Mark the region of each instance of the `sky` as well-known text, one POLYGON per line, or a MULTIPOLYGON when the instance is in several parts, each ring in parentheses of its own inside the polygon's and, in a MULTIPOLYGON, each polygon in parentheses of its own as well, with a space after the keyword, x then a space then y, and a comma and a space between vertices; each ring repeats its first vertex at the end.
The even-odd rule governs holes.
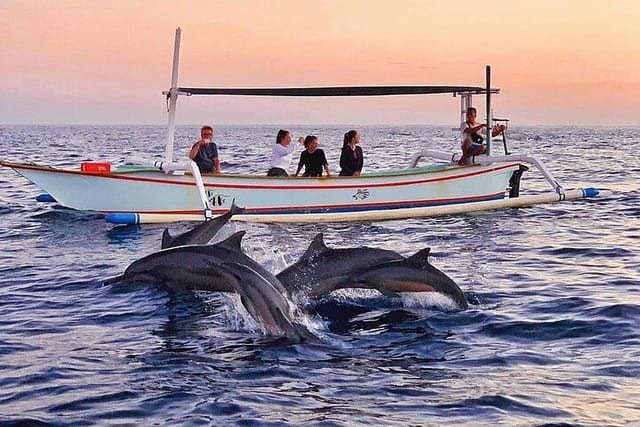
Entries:
MULTIPOLYGON (((502 90, 493 100, 494 115, 520 125, 640 125, 640 1, 636 0, 487 0, 483 1, 415 0, 245 0, 158 1, 125 0, 0 0, 0 73, 3 91, 0 101, 0 125, 25 124, 163 124, 167 122, 166 103, 161 91, 169 89, 175 29, 182 28, 179 86, 190 87, 264 87, 362 85, 484 85, 485 65, 491 65, 493 86, 502 90)), ((180 124, 458 124, 460 100, 449 95, 406 96, 361 98, 271 98, 212 96, 179 97, 176 121, 180 124)), ((474 101, 483 115, 484 99, 477 96, 474 101)))

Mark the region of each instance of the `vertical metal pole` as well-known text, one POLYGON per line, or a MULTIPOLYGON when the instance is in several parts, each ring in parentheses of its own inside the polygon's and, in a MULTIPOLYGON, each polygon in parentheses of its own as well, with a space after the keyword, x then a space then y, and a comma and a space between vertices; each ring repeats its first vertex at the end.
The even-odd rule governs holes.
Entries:
POLYGON ((460 130, 462 130, 462 124, 465 123, 466 119, 466 114, 468 110, 468 108, 472 106, 472 94, 470 93, 464 93, 461 97, 460 126, 460 130))
POLYGON ((486 69, 486 123, 486 147, 485 154, 490 156, 491 152, 492 126, 491 101, 491 66, 487 64, 486 69))
POLYGON ((175 35, 174 49, 172 70, 171 85, 169 92, 169 101, 168 122, 167 139, 165 151, 165 162, 169 163, 173 163, 173 150, 175 130, 175 124, 176 106, 178 94, 177 88, 180 44, 181 36, 181 30, 179 26, 176 30, 175 35))
POLYGON ((472 99, 471 101, 472 96, 470 93, 466 93, 462 95, 461 96, 461 106, 460 127, 466 120, 466 113, 468 109, 468 108, 472 106, 472 99))

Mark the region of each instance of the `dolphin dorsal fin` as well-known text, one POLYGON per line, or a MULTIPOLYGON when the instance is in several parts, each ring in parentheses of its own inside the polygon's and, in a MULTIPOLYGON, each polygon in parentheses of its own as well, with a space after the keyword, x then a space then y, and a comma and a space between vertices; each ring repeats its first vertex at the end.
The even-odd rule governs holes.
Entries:
POLYGON ((235 197, 232 201, 232 204, 230 208, 229 213, 232 215, 240 214, 244 212, 246 208, 236 205, 235 201, 235 197))
POLYGON ((422 266, 430 265, 428 261, 428 258, 430 254, 431 249, 428 247, 426 248, 421 250, 417 252, 408 258, 407 257, 407 262, 415 265, 422 266))
POLYGON ((328 250, 328 248, 324 242, 323 233, 318 233, 314 238, 305 252, 301 258, 302 259, 307 258, 311 258, 319 254, 328 250))
POLYGON ((161 245, 161 249, 169 248, 171 244, 174 239, 170 234, 168 229, 166 228, 165 228, 162 234, 161 245))
POLYGON ((243 230, 235 233, 226 239, 218 243, 216 245, 227 249, 238 252, 242 252, 241 243, 242 239, 247 231, 243 230))

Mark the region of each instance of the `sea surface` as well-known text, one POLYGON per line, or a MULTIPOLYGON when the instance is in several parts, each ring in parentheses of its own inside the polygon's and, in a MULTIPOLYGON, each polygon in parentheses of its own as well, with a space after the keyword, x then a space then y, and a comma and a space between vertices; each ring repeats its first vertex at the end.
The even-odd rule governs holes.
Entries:
MULTIPOLYGON (((539 156, 565 188, 594 187, 613 190, 613 196, 515 209, 412 220, 327 224, 229 224, 222 233, 246 229, 243 250, 275 274, 298 259, 318 231, 331 248, 369 246, 395 250, 407 256, 430 246, 431 263, 452 277, 465 293, 471 308, 460 312, 444 297, 417 295, 388 298, 372 292, 349 290, 330 296, 313 312, 300 318, 319 339, 298 345, 265 336, 232 296, 212 293, 172 293, 152 285, 117 289, 102 284, 105 279, 121 273, 132 261, 158 250, 164 225, 112 226, 100 214, 79 212, 35 199, 42 191, 10 169, 0 167, 0 425, 236 425, 527 426, 550 425, 601 426, 640 425, 640 128, 595 127, 528 128, 511 126, 510 150, 539 156)), ((163 157, 165 131, 163 126, 0 126, 0 159, 76 168, 82 160, 121 163, 127 155, 163 157)), ((419 149, 457 150, 457 137, 450 127, 360 127, 366 171, 404 167, 419 149)), ((277 126, 218 126, 215 137, 225 172, 266 173, 277 126)), ((333 171, 337 171, 342 135, 349 127, 291 125, 293 135, 317 134, 333 171)), ((199 134, 199 126, 182 126, 177 129, 175 154, 182 159, 199 134)), ((522 194, 551 189, 533 168, 522 177, 522 194)), ((188 230, 193 223, 168 224, 173 234, 188 230)))

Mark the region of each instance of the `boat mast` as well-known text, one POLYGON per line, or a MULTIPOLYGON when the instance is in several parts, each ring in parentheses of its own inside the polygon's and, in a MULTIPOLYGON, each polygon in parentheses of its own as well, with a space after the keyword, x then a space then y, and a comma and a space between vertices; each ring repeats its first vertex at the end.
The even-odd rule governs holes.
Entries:
POLYGON ((168 99, 168 122, 167 139, 165 151, 165 163, 173 163, 173 152, 175 129, 175 124, 176 106, 178 94, 177 82, 178 78, 179 56, 181 33, 181 28, 177 27, 175 34, 175 38, 172 69, 171 86, 169 91, 165 93, 168 99))
POLYGON ((486 65, 485 75, 486 79, 486 129, 485 127, 486 135, 486 147, 485 154, 490 156, 491 152, 492 128, 491 99, 491 65, 486 65))

